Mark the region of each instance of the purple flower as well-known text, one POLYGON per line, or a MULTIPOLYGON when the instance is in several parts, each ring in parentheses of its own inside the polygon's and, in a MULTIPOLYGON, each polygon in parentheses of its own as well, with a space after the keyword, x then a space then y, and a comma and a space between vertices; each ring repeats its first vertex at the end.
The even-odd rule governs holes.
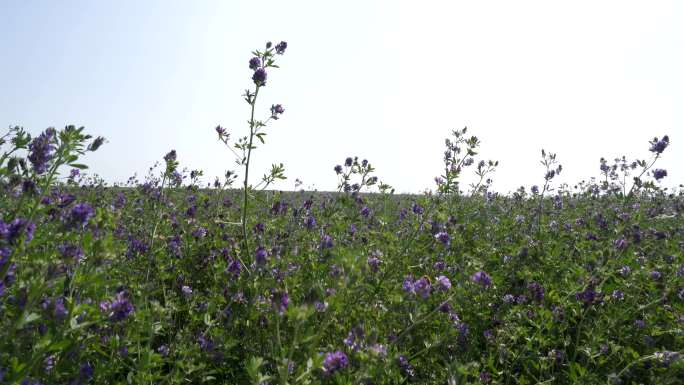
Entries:
POLYGON ((263 246, 259 246, 256 251, 255 254, 255 260, 258 265, 263 265, 266 261, 267 255, 267 251, 263 246))
POLYGON ((478 284, 484 288, 488 288, 490 287, 492 283, 492 279, 491 278, 487 273, 483 271, 478 271, 480 272, 477 272, 471 276, 471 281, 477 284, 478 284))
POLYGON ((507 304, 510 304, 515 302, 515 296, 514 296, 511 294, 507 294, 503 296, 503 302, 507 304))
POLYGON ((343 169, 341 165, 336 165, 334 168, 334 170, 336 173, 337 174, 341 174, 343 169))
POLYGON ((123 291, 119 291, 116 295, 113 301, 107 305, 107 302, 100 304, 100 308, 106 312, 111 312, 110 319, 115 322, 121 321, 125 319, 129 316, 134 312, 134 308, 133 304, 129 301, 126 295, 123 291))
POLYGON ((617 289, 613 291, 611 297, 616 300, 623 300, 624 298, 624 293, 620 290, 617 289))
POLYGON ((165 162, 169 163, 170 162, 175 162, 177 159, 177 154, 175 150, 172 150, 168 152, 164 157, 165 162))
POLYGON ((437 279, 438 286, 440 290, 444 291, 448 291, 451 287, 452 286, 450 280, 446 276, 440 275, 437 279))
POLYGON ((81 247, 72 243, 67 242, 59 245, 56 247, 64 259, 69 260, 73 260, 77 262, 81 261, 84 256, 84 252, 81 247))
POLYGON ((282 55, 285 51, 287 47, 287 43, 284 41, 282 41, 275 46, 276 53, 282 55))
POLYGON ((678 361, 682 359, 682 355, 678 352, 668 351, 664 351, 660 352, 654 352, 654 359, 662 366, 666 367, 673 363, 678 361))
POLYGON ((184 285, 181 287, 181 291, 183 295, 187 298, 188 298, 192 295, 193 291, 191 287, 186 285, 184 285))
POLYGON ((669 138, 666 134, 660 141, 657 137, 650 142, 651 146, 649 150, 650 151, 660 155, 669 144, 669 138))
POLYGON ((267 73, 265 69, 263 68, 258 68, 254 73, 252 77, 252 79, 257 86, 265 86, 267 77, 267 73))
POLYGON ((255 70, 261 66, 261 61, 259 57, 254 57, 249 60, 249 68, 253 70, 255 70))
POLYGON ((631 268, 629 266, 625 265, 626 266, 622 266, 619 270, 619 273, 624 277, 628 276, 631 272, 631 268))
POLYGON ((377 272, 379 270, 379 266, 381 262, 381 261, 378 257, 372 256, 370 257, 368 257, 367 262, 369 266, 373 272, 377 272))
POLYGON ((420 279, 416 280, 413 284, 414 289, 417 295, 418 295, 424 299, 426 299, 430 296, 431 290, 431 285, 429 280, 425 277, 421 277, 420 279))
POLYGON ((437 233, 435 236, 435 238, 445 246, 450 244, 450 237, 448 233, 442 231, 442 232, 437 233))
POLYGON ((278 116, 284 113, 284 109, 282 105, 280 104, 275 104, 277 105, 272 105, 271 110, 271 118, 275 120, 276 120, 280 117, 278 116))
POLYGON ((360 213, 362 216, 367 218, 370 215, 371 211, 369 207, 367 206, 365 206, 361 209, 360 213))
POLYGON ((38 174, 42 174, 46 172, 49 161, 52 159, 55 148, 53 143, 56 136, 56 132, 54 128, 48 128, 31 142, 28 147, 29 149, 29 153, 28 158, 32 165, 34 171, 38 174))
POLYGON ((289 305, 289 296, 287 292, 283 291, 278 291, 273 294, 272 303, 274 308, 278 313, 282 315, 287 309, 289 305))
POLYGON ((157 351, 162 357, 166 357, 168 356, 170 351, 168 346, 166 345, 161 345, 157 350, 157 351))
POLYGON ((490 372, 484 371, 482 372, 481 372, 479 377, 480 381, 481 382, 487 384, 491 383, 492 379, 490 372))
POLYGON ((326 234, 321 237, 321 243, 320 245, 322 249, 328 249, 333 247, 333 241, 332 237, 326 234))
POLYGON ((75 228, 83 228, 94 215, 94 210, 89 204, 85 203, 79 203, 74 206, 71 210, 68 216, 68 225, 75 228))
POLYGON ((582 302, 586 305, 590 305, 592 304, 597 300, 598 294, 591 285, 583 291, 576 293, 575 297, 578 301, 582 302))
POLYGON ((19 240, 20 237, 25 234, 25 242, 29 242, 32 240, 35 229, 35 224, 31 223, 24 219, 20 218, 16 218, 10 224, 5 224, 0 220, 0 236, 5 239, 10 243, 14 243, 19 240))
POLYGON ((653 177, 657 180, 659 180, 667 176, 668 175, 666 170, 664 169, 656 169, 651 173, 653 173, 653 177))
POLYGON ((385 358, 387 355, 387 347, 381 344, 377 343, 369 347, 369 351, 375 355, 381 358, 385 358))
POLYGON ((411 365, 406 357, 402 355, 401 354, 398 358, 398 364, 403 374, 411 379, 415 377, 416 375, 414 367, 411 365))
POLYGON ((305 224, 306 228, 310 230, 315 228, 317 223, 315 217, 311 215, 308 215, 305 220, 305 224))
POLYGON ((415 289, 413 281, 413 276, 409 275, 404 279, 402 287, 404 291, 410 294, 415 294, 415 289))
POLYGON ((542 285, 537 282, 533 282, 528 285, 528 289, 531 293, 531 297, 536 301, 539 302, 543 301, 545 293, 545 291, 542 285))
POLYGON ((351 167, 353 163, 353 161, 352 157, 347 157, 345 160, 345 166, 347 167, 351 167))
POLYGON ((327 353, 324 360, 323 366, 326 373, 331 374, 335 373, 335 372, 346 368, 349 364, 349 360, 347 356, 344 352, 337 350, 339 351, 331 352, 327 353))
POLYGON ((614 241, 614 245, 616 249, 620 250, 624 250, 627 246, 627 241, 623 238, 619 238, 614 241))
POLYGON ((54 305, 54 314, 56 319, 61 320, 65 319, 68 315, 68 311, 66 308, 64 304, 64 297, 60 297, 55 300, 54 305))

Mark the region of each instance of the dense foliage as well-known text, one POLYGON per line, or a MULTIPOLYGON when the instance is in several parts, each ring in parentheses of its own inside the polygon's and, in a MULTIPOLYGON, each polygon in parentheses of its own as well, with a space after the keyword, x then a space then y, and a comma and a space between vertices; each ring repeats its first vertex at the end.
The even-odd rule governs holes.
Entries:
POLYGON ((232 145, 226 129, 216 127, 220 141, 233 151, 244 178, 241 188, 233 189, 234 171, 211 186, 200 185, 201 171, 182 171, 175 150, 142 181, 132 178, 126 185, 109 187, 101 180, 81 174, 78 159, 101 146, 105 139, 86 136, 82 128, 48 129, 34 139, 20 127, 11 128, 1 142, 6 146, 0 164, 0 384, 387 384, 680 383, 684 375, 684 220, 684 194, 667 192, 658 185, 668 172, 652 167, 671 142, 667 136, 650 142, 651 161, 600 160, 601 179, 553 188, 554 177, 562 171, 555 155, 542 151, 541 188, 521 189, 507 196, 491 192, 489 177, 499 162, 475 160, 480 141, 457 129, 446 143, 445 166, 434 193, 412 196, 394 194, 390 186, 379 181, 370 162, 352 156, 330 171, 340 180, 338 193, 276 192, 265 190, 274 180, 284 178, 283 164, 275 165, 258 186, 249 185, 249 163, 257 141, 263 144, 266 124, 282 116, 284 107, 272 104, 268 120, 255 119, 258 92, 288 45, 283 42, 255 53, 249 63, 255 88, 244 93, 251 110, 249 133, 232 145), (478 180, 466 195, 460 190, 458 177, 472 165, 478 180))

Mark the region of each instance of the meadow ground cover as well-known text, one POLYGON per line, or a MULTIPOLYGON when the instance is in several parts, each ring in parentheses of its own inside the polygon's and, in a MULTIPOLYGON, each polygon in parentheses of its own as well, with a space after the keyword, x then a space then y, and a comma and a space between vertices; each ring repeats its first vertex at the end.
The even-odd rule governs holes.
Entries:
POLYGON ((276 192, 266 189, 286 174, 282 164, 275 164, 256 186, 249 183, 250 163, 258 144, 265 142, 267 126, 286 116, 283 105, 272 104, 265 120, 258 120, 258 96, 288 45, 282 42, 254 52, 248 63, 254 86, 243 94, 251 109, 247 134, 232 142, 229 130, 216 126, 219 141, 235 154, 238 170, 209 186, 200 183, 201 171, 183 171, 177 152, 169 151, 146 178, 111 187, 99 178, 85 176, 81 159, 104 144, 104 138, 91 138, 82 128, 48 129, 34 137, 15 126, 4 136, 0 166, 0 384, 435 384, 645 384, 678 384, 684 377, 684 193, 665 190, 659 185, 668 172, 654 167, 671 142, 669 137, 654 138, 644 150, 651 159, 630 161, 625 157, 597 162, 601 178, 571 186, 554 186, 554 179, 562 170, 556 155, 542 150, 540 184, 505 196, 491 191, 491 177, 499 162, 478 159, 479 140, 458 129, 445 141, 444 168, 432 194, 397 196, 366 159, 351 156, 330 170, 339 181, 338 193, 276 192), (464 190, 459 177, 471 169, 479 180, 464 190))

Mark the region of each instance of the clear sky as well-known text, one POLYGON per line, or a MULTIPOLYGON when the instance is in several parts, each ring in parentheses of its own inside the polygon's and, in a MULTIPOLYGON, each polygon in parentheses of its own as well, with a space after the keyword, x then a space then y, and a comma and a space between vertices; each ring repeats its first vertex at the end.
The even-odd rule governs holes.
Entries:
POLYGON ((35 133, 49 126, 84 125, 91 134, 106 136, 108 143, 86 159, 92 170, 110 181, 124 181, 135 173, 142 174, 170 149, 177 149, 181 165, 204 170, 208 180, 234 166, 230 153, 218 142, 213 128, 219 123, 235 136, 246 134, 249 111, 240 94, 251 85, 250 52, 268 41, 287 40, 289 47, 260 96, 262 117, 273 102, 285 105, 284 117, 268 127, 268 143, 255 153, 254 174, 260 176, 272 162, 284 162, 288 181, 277 187, 291 190, 297 177, 308 187, 334 190, 337 181, 332 167, 350 154, 370 159, 380 178, 403 192, 418 192, 434 186, 433 178, 441 172, 445 137, 455 128, 467 127, 482 140, 481 157, 500 160, 500 168, 493 177, 495 190, 505 191, 542 182, 543 172, 538 160, 541 147, 556 153, 565 170, 560 181, 575 182, 599 174, 599 157, 625 156, 647 158, 649 139, 669 133, 672 142, 659 166, 668 170, 667 185, 684 183, 684 2, 680 1, 373 1, 369 0, 321 1, 52 1, 4 0, 0 4, 0 125, 20 125, 35 133))

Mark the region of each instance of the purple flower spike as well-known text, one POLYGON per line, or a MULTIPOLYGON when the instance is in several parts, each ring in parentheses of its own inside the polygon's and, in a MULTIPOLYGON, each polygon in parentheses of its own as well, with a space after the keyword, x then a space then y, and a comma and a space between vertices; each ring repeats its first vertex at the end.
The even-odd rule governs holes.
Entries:
POLYGON ((252 79, 257 86, 265 86, 266 82, 267 76, 266 70, 262 68, 258 68, 254 73, 252 77, 252 79))
POLYGON ((323 365, 325 372, 329 374, 333 374, 337 371, 344 369, 349 366, 349 360, 347 356, 344 352, 340 351, 336 351, 334 352, 330 352, 326 354, 323 365))
POLYGON ((484 288, 488 288, 490 287, 492 283, 492 279, 491 278, 487 273, 483 271, 478 271, 480 272, 477 272, 471 276, 471 281, 477 284, 478 284, 484 288))

